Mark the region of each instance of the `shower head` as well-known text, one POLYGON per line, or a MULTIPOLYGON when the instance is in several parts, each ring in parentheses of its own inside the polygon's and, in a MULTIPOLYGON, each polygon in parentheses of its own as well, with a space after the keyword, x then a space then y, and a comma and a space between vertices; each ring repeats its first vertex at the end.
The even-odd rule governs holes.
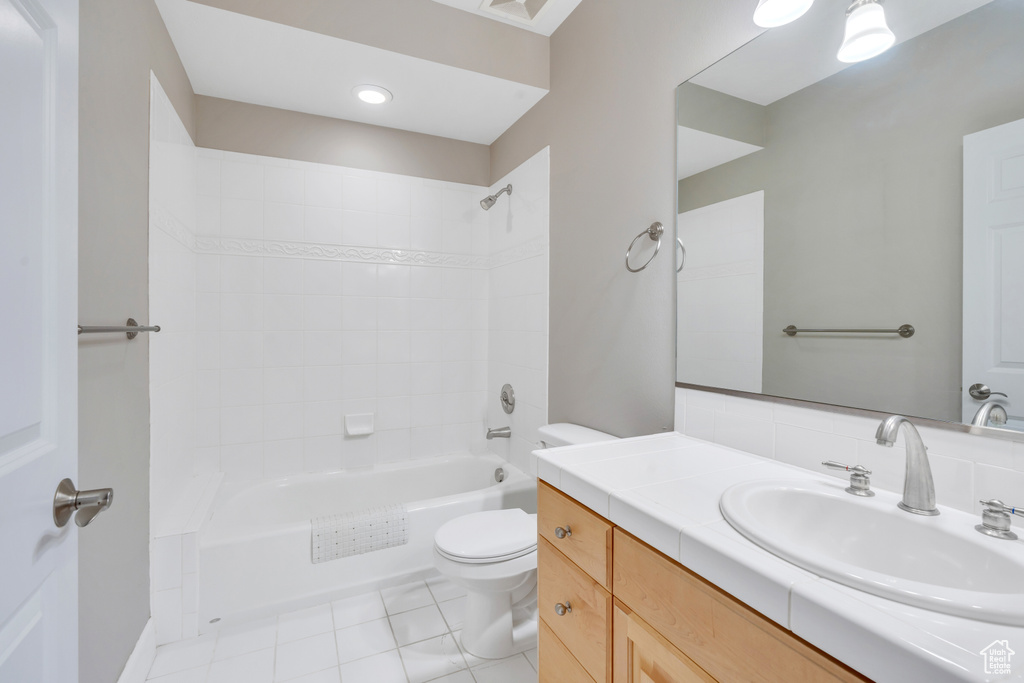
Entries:
POLYGON ((510 183, 509 185, 493 195, 491 195, 480 201, 480 205, 483 210, 487 211, 491 209, 502 194, 507 193, 508 195, 512 195, 512 186, 510 183))

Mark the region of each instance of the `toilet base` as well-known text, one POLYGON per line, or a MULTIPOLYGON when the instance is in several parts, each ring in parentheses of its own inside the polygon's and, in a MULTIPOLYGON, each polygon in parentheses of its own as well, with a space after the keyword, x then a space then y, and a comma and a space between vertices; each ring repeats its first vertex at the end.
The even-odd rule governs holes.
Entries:
POLYGON ((515 592, 497 595, 470 591, 467 595, 461 640, 463 649, 470 654, 481 659, 502 659, 537 647, 538 619, 536 583, 534 582, 529 593, 511 605, 510 602, 518 597, 515 592))

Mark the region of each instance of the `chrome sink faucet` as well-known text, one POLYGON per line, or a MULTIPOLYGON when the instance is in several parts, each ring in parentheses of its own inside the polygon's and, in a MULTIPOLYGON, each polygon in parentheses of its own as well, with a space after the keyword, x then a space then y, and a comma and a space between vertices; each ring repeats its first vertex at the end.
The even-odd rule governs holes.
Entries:
POLYGON ((996 401, 988 401, 983 404, 976 413, 972 421, 973 426, 985 427, 990 425, 995 426, 1005 426, 1008 420, 1008 416, 1004 407, 996 401))
POLYGON ((894 414, 882 421, 876 433, 876 442, 880 445, 888 447, 894 446, 901 426, 905 426, 904 432, 906 439, 906 465, 903 498, 898 507, 910 513, 929 516, 940 514, 936 507, 934 485, 926 450, 919 433, 911 422, 904 417, 894 414))

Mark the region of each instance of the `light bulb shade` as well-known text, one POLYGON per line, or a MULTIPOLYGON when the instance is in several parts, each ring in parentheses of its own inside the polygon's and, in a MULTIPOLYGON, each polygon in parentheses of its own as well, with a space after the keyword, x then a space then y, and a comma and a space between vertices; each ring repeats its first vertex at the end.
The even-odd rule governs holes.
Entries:
POLYGON ((772 28, 787 24, 797 19, 809 10, 814 0, 760 0, 754 14, 754 23, 764 28, 772 28))
POLYGON ((873 0, 866 1, 855 6, 847 17, 844 40, 837 54, 839 61, 846 63, 855 63, 875 57, 890 48, 895 42, 895 35, 887 26, 883 7, 873 0))

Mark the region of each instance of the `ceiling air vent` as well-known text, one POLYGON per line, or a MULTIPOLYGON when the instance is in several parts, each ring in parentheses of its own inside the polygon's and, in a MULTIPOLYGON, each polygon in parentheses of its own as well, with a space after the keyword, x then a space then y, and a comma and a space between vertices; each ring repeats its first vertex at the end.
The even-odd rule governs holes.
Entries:
POLYGON ((528 23, 533 22, 542 9, 550 0, 485 0, 484 9, 496 14, 509 18, 528 23))

